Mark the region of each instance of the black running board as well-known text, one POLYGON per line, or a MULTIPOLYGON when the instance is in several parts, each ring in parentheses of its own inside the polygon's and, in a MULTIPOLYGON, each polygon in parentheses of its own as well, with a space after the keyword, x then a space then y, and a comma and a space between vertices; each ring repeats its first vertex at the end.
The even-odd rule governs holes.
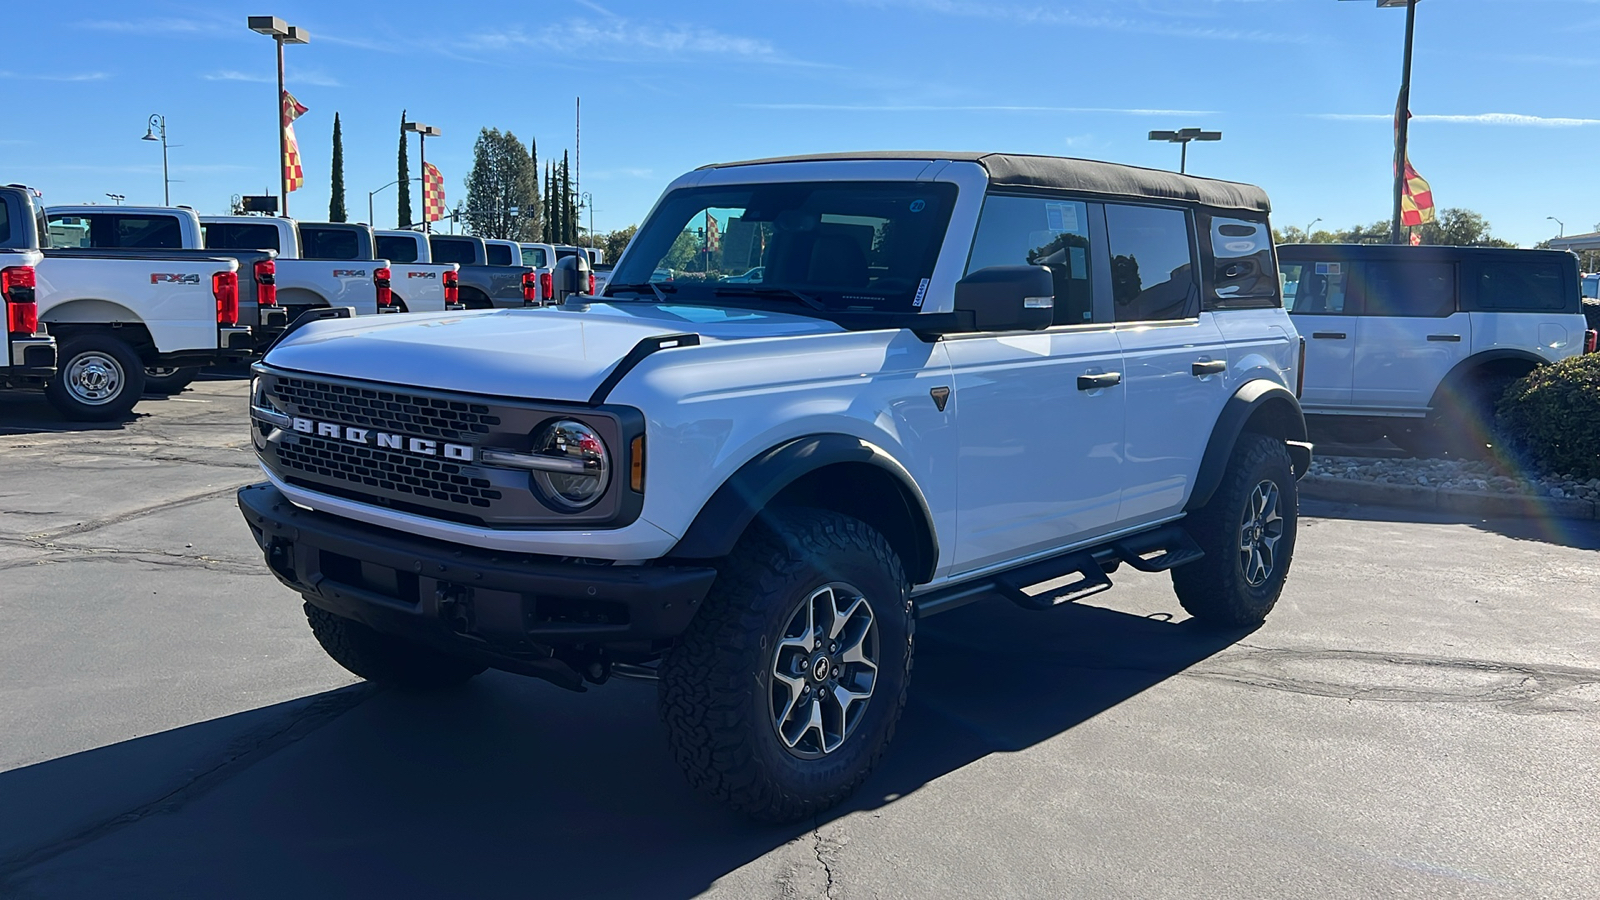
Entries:
POLYGON ((914 604, 919 618, 946 612, 990 596, 1001 597, 1030 610, 1045 610, 1084 599, 1113 587, 1109 575, 1123 562, 1142 572, 1159 572, 1196 561, 1205 555, 1186 530, 1176 522, 1118 539, 1103 546, 1077 550, 1033 562, 981 579, 917 595, 914 604), (1078 576, 1066 583, 1030 593, 1027 589, 1074 575, 1078 576))

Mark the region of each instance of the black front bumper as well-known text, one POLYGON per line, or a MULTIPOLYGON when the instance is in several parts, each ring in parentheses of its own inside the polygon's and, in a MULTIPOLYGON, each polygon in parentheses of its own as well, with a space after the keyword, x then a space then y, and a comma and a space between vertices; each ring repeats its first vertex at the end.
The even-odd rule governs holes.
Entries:
POLYGON ((675 637, 686 628, 717 575, 714 568, 670 566, 609 566, 486 550, 415 536, 297 507, 269 483, 241 488, 238 503, 275 576, 314 605, 384 632, 476 658, 494 667, 549 677, 547 672, 529 670, 528 662, 549 658, 551 648, 636 644, 675 637))

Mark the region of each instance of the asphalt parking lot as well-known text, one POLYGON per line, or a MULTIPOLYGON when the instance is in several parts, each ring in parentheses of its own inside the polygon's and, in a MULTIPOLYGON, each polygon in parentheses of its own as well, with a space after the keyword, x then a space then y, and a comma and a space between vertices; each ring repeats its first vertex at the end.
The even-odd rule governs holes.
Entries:
POLYGON ((1045 614, 985 602, 922 623, 911 704, 884 765, 850 805, 810 827, 756 827, 691 793, 668 755, 648 683, 617 680, 579 696, 537 681, 491 672, 458 691, 411 695, 366 687, 327 659, 311 638, 297 600, 267 575, 234 505, 233 490, 257 478, 244 424, 245 382, 204 379, 176 399, 143 401, 129 424, 86 428, 62 424, 37 397, 0 393, 0 897, 336 896, 743 897, 1600 897, 1600 524, 1551 521, 1478 522, 1309 502, 1285 599, 1261 630, 1222 635, 1190 627, 1163 577, 1122 573, 1118 590, 1045 614))

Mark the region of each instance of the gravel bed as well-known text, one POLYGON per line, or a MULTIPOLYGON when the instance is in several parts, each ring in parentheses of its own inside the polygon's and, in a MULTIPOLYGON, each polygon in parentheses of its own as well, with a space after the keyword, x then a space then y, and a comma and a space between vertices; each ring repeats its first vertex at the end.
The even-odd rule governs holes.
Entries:
POLYGON ((1487 492, 1543 497, 1600 500, 1600 479, 1579 480, 1567 475, 1530 476, 1485 461, 1422 459, 1382 459, 1340 456, 1316 456, 1310 470, 1309 475, 1372 483, 1423 486, 1443 489, 1487 492))

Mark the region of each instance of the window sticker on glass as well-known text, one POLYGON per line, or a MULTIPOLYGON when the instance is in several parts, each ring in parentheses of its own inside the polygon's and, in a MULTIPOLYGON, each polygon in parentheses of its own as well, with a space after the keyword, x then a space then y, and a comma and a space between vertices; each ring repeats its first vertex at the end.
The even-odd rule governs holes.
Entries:
POLYGON ((1320 262, 1315 264, 1315 274, 1322 275, 1338 275, 1342 274, 1342 263, 1335 262, 1331 263, 1320 262))
POLYGON ((1076 204, 1064 202, 1048 202, 1044 204, 1047 222, 1047 229, 1054 232, 1071 232, 1076 233, 1080 231, 1077 214, 1076 204))

